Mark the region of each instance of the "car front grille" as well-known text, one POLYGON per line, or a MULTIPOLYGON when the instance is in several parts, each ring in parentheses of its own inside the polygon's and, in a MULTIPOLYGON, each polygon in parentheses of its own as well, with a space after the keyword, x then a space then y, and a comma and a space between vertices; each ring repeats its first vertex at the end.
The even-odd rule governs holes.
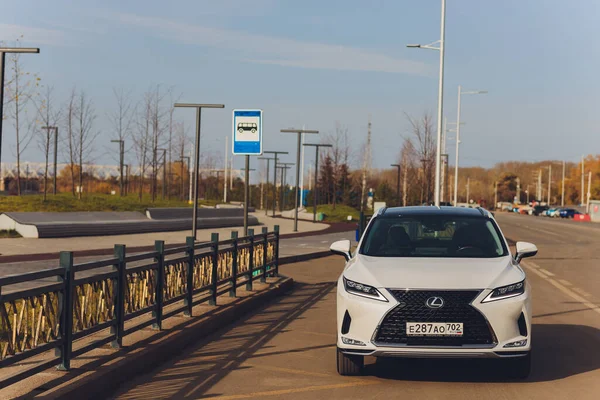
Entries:
POLYGON ((480 294, 480 290, 458 290, 454 291, 428 290, 404 290, 388 289, 400 303, 386 315, 374 336, 374 344, 379 345, 435 346, 457 346, 472 345, 491 346, 496 343, 496 338, 484 316, 476 309, 469 304, 480 294), (463 323, 463 336, 457 337, 429 336, 406 336, 406 322, 442 322, 463 323), (443 307, 435 309, 429 308, 426 304, 426 300, 432 297, 439 297, 443 299, 444 303, 443 307))

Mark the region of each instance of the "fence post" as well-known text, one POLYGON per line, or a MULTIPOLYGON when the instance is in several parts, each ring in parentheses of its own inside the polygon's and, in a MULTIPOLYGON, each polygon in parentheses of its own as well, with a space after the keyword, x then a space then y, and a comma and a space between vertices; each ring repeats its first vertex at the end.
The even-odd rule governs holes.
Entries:
POLYGON ((126 283, 126 267, 125 263, 126 245, 114 245, 114 255, 118 260, 116 266, 118 274, 117 275, 116 302, 115 312, 116 324, 112 330, 115 335, 115 339, 111 344, 113 348, 122 348, 122 341, 124 334, 125 301, 125 296, 126 292, 125 287, 126 283))
POLYGON ((275 263, 274 272, 275 276, 280 276, 278 275, 279 261, 279 249, 280 233, 280 229, 279 225, 275 225, 274 228, 275 239, 274 254, 274 265, 275 263))
POLYGON ((253 290, 253 286, 254 252, 254 229, 248 229, 248 235, 250 244, 249 251, 249 261, 248 274, 248 278, 246 286, 246 290, 250 291, 253 290))
POLYGON ((64 281, 65 285, 64 289, 60 322, 61 322, 60 331, 61 337, 63 341, 60 349, 56 349, 60 352, 61 361, 57 368, 57 369, 65 371, 70 370, 70 361, 72 348, 73 324, 73 282, 74 278, 73 259, 73 252, 62 251, 60 253, 59 266, 65 269, 65 274, 64 281))
POLYGON ((213 256, 212 264, 211 285, 212 287, 211 292, 211 296, 209 300, 209 305, 217 305, 217 298, 218 276, 219 252, 219 248, 218 244, 219 240, 219 233, 212 233, 211 237, 213 256))
POLYGON ((230 297, 236 297, 237 282, 238 272, 238 231, 231 231, 231 238, 233 239, 232 248, 232 276, 231 287, 229 293, 230 297))
POLYGON ((268 257, 267 259, 268 241, 268 228, 263 226, 262 231, 263 236, 264 234, 263 253, 263 268, 260 281, 264 283, 265 281, 266 283, 267 273, 267 263, 268 257))
POLYGON ((187 269, 187 288, 186 297, 184 302, 188 309, 184 311, 184 315, 190 317, 192 316, 193 300, 193 293, 194 289, 193 285, 195 256, 194 247, 195 241, 194 237, 186 237, 186 244, 187 248, 186 253, 188 258, 187 269))
POLYGON ((155 321, 152 327, 155 329, 160 330, 162 329, 163 303, 164 303, 164 241, 156 240, 155 243, 155 250, 159 253, 155 260, 157 264, 157 277, 155 299, 156 299, 154 315, 155 321))

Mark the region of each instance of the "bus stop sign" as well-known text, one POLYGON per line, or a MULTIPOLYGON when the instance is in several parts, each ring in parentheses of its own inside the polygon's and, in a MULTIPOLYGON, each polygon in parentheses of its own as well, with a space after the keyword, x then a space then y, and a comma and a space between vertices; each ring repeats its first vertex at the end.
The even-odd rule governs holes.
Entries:
POLYGON ((233 110, 233 138, 232 143, 234 155, 262 155, 262 110, 233 110))

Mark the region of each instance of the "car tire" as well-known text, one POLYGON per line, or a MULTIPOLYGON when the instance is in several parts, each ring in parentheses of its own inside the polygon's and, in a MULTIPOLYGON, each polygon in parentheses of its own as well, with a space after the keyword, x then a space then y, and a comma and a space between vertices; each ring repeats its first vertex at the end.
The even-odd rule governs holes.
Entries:
POLYGON ((352 355, 346 354, 342 352, 338 347, 336 356, 337 362, 337 370, 340 375, 345 376, 354 376, 361 375, 363 370, 364 364, 364 356, 352 355))
POLYGON ((531 351, 525 356, 512 358, 505 360, 508 363, 505 367, 508 374, 510 378, 519 379, 525 379, 529 377, 531 370, 531 362, 532 360, 531 355, 531 351))

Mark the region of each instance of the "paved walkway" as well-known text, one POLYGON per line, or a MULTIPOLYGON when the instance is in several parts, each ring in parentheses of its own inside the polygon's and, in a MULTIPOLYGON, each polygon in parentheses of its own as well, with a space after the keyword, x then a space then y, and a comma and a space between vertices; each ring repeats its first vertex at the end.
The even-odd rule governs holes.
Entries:
MULTIPOLYGON (((167 244, 176 243, 185 243, 186 237, 190 235, 191 231, 187 231, 146 233, 142 234, 65 238, 44 238, 40 239, 28 238, 22 238, 0 239, 0 255, 5 256, 9 255, 32 254, 55 253, 61 251, 77 251, 112 248, 117 243, 131 247, 152 246, 155 240, 164 240, 167 244)), ((258 233, 265 226, 272 232, 274 225, 279 225, 281 234, 293 233, 293 220, 265 216, 264 213, 253 213, 262 225, 251 227, 258 233)), ((210 240, 211 233, 219 233, 221 240, 230 238, 231 231, 237 230, 241 235, 243 227, 211 229, 198 230, 198 241, 210 240)), ((325 229, 330 225, 299 220, 298 227, 299 232, 317 232, 325 229)))

